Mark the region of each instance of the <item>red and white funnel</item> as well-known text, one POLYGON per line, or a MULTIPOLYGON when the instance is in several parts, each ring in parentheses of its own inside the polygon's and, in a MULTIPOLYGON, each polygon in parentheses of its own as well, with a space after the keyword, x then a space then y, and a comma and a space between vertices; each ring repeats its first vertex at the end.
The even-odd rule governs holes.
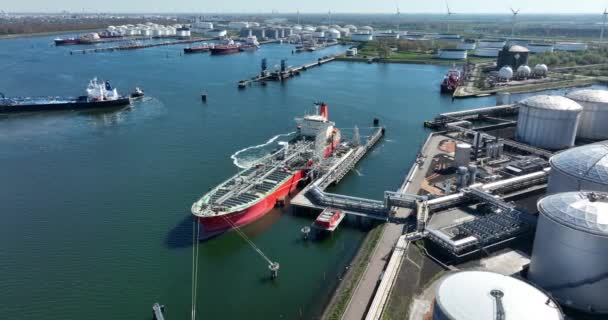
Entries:
POLYGON ((328 110, 328 106, 324 103, 321 103, 319 110, 319 115, 323 116, 326 119, 324 120, 329 120, 328 110))

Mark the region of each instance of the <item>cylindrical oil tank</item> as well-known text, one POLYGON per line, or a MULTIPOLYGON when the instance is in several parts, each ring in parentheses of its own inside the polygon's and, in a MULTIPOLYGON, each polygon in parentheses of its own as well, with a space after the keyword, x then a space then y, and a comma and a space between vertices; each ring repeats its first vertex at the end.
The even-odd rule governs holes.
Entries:
POLYGON ((496 95, 496 104, 497 106, 506 105, 510 104, 510 93, 508 92, 497 92, 496 95))
POLYGON ((476 182, 478 171, 478 169, 476 165, 474 164, 472 164, 468 166, 468 171, 469 175, 468 182, 469 185, 477 183, 476 182))
POLYGON ((455 153, 454 157, 455 167, 468 166, 468 165, 470 161, 472 145, 465 143, 457 143, 456 146, 455 153))
POLYGON ((559 96, 539 95, 525 99, 519 103, 519 111, 516 134, 518 140, 525 143, 538 147, 552 150, 568 148, 574 145, 579 120, 582 108, 579 104, 567 98, 559 96))
POLYGON ((538 202, 539 216, 530 266, 528 276, 529 280, 548 291, 560 304, 591 313, 608 314, 608 246, 608 193, 582 192, 566 192, 547 196, 538 202))
POLYGON ((579 122, 577 136, 583 138, 597 140, 601 140, 608 139, 608 90, 600 90, 584 89, 574 91, 567 94, 567 97, 579 103, 583 108, 579 122))
POLYGON ((536 320, 540 319, 547 320, 563 320, 563 314, 554 301, 546 294, 532 285, 516 278, 496 273, 483 271, 463 271, 461 272, 451 273, 441 279, 436 291, 436 296, 433 308, 433 320, 478 320, 499 319, 536 320), (503 318, 498 313, 499 309, 505 313, 503 318))
POLYGON ((461 166, 459 167, 458 168, 457 175, 457 179, 458 187, 460 188, 464 188, 468 186, 469 179, 468 170, 466 166, 461 166))
POLYGON ((608 192, 608 141, 601 142, 578 147, 564 151, 555 155, 550 159, 551 171, 549 175, 547 193, 554 193, 584 190, 595 191, 604 191, 608 192))

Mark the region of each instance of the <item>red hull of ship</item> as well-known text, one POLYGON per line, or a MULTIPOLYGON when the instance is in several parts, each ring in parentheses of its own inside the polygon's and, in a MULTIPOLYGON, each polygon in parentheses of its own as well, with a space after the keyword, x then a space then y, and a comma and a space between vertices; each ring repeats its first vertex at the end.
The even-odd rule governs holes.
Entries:
POLYGON ((232 228, 232 224, 238 226, 242 226, 252 222, 263 216, 274 207, 278 199, 286 196, 297 188, 299 180, 304 176, 304 170, 299 170, 273 193, 269 195, 254 205, 244 210, 221 216, 207 217, 198 217, 204 236, 208 236, 211 234, 217 234, 232 228))
POLYGON ((212 55, 224 55, 228 54, 239 53, 239 47, 223 48, 219 48, 215 47, 217 48, 213 48, 210 50, 212 55))
MULTIPOLYGON (((283 184, 274 192, 252 206, 244 210, 220 216, 206 217, 197 217, 201 227, 201 239, 209 238, 222 233, 236 226, 239 227, 250 223, 260 218, 270 211, 275 206, 277 199, 285 197, 297 189, 299 181, 305 176, 305 170, 299 170, 288 180, 283 184)), ((338 138, 325 148, 324 156, 328 157, 340 143, 340 138, 338 138)))

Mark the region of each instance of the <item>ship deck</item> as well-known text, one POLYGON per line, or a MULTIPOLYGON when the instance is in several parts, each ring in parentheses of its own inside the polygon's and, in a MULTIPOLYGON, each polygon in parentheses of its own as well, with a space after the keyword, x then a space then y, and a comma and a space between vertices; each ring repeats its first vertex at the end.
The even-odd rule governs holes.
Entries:
POLYGON ((307 158, 301 156, 312 149, 313 143, 309 141, 299 141, 288 146, 289 150, 286 152, 284 147, 264 158, 251 167, 242 171, 203 196, 196 204, 200 204, 198 216, 205 216, 205 212, 209 216, 226 214, 240 210, 252 205, 263 199, 296 174, 296 172, 305 166, 307 158))

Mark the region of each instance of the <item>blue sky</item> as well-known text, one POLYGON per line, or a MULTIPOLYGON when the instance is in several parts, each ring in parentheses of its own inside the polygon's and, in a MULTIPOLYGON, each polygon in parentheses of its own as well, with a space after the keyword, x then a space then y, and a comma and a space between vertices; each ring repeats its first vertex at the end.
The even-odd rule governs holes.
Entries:
MULTIPOLYGON (((57 12, 62 10, 79 11, 126 12, 222 12, 230 13, 241 12, 270 12, 274 10, 281 12, 294 12, 298 9, 302 12, 324 12, 328 11, 350 13, 356 12, 379 13, 384 12, 388 13, 396 11, 396 3, 398 3, 402 13, 445 13, 445 0, 336 0, 332 1, 324 0, 299 0, 295 1, 283 0, 134 0, 102 0, 98 1, 66 0, 0 0, 0 9, 8 12, 29 11, 57 12)), ((451 11, 463 13, 501 13, 508 12, 509 7, 522 8, 522 13, 594 13, 601 12, 604 7, 608 6, 608 0, 458 0, 450 0, 451 11)))

